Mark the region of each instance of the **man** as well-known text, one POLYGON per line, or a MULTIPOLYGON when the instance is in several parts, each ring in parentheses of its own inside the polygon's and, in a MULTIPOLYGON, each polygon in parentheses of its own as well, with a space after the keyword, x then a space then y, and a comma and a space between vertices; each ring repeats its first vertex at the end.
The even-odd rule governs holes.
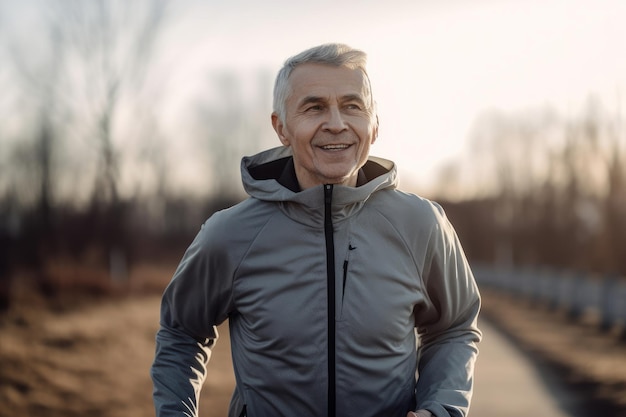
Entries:
POLYGON ((152 371, 157 416, 195 416, 211 347, 217 338, 216 326, 228 319, 237 386, 228 416, 333 416, 344 417, 467 416, 472 389, 472 375, 480 334, 476 324, 480 303, 478 290, 454 231, 439 205, 396 189, 396 168, 392 162, 368 156, 378 133, 378 120, 365 64, 366 55, 339 43, 315 47, 287 60, 276 79, 272 124, 283 146, 242 159, 242 179, 250 199, 212 216, 204 225, 184 257, 163 297, 156 356, 152 371), (415 329, 421 338, 418 350, 415 329))

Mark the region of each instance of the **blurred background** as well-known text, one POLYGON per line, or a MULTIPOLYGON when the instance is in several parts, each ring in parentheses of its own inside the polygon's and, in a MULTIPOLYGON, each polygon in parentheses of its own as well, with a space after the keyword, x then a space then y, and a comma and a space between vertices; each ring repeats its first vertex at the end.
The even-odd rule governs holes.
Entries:
MULTIPOLYGON (((76 398, 71 381, 81 375, 101 375, 93 362, 93 348, 107 344, 78 332, 85 308, 114 304, 119 308, 92 315, 111 319, 99 327, 88 319, 84 324, 102 337, 107 331, 131 340, 138 331, 149 357, 158 320, 158 296, 200 225, 212 212, 245 199, 239 176, 239 158, 279 144, 270 124, 272 80, 286 58, 309 47, 326 42, 342 42, 366 51, 381 125, 372 154, 394 160, 399 166, 401 188, 441 202, 455 226, 485 294, 485 313, 497 316, 500 296, 546 303, 587 325, 597 322, 604 331, 592 337, 621 339, 625 319, 626 233, 626 3, 620 0, 473 0, 318 1, 312 4, 289 1, 111 0, 0 0, 0 300, 3 362, 15 364, 0 371, 1 397, 11 407, 44 415, 73 415, 63 398, 76 398), (50 349, 76 354, 84 347, 84 369, 66 369, 66 380, 36 368, 26 342, 37 332, 43 334, 39 353, 51 359, 50 349), (62 385, 61 394, 38 396, 34 379, 62 385)), ((140 373, 142 398, 134 415, 149 415, 149 383, 140 373)), ((116 415, 89 401, 75 414, 116 415)), ((626 382, 612 375, 613 395, 626 399, 626 382)), ((622 366, 625 357, 618 354, 606 367, 622 366)), ((115 364, 125 368, 123 350, 115 364)), ((61 365, 46 362, 50 371, 61 365)))

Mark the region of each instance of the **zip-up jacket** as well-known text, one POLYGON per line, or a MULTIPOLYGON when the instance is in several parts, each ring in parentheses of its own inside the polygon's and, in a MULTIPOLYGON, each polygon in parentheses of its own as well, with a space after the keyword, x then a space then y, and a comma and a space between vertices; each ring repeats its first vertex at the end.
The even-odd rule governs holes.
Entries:
POLYGON ((280 147, 242 159, 242 179, 249 199, 209 217, 185 254, 163 296, 155 360, 151 370, 157 416, 196 416, 200 391, 212 349, 218 337, 216 326, 228 320, 237 387, 228 416, 271 417, 283 416, 404 417, 409 410, 427 409, 437 417, 466 416, 472 392, 473 370, 480 334, 476 324, 481 301, 477 287, 456 235, 441 208, 433 202, 396 189, 396 168, 392 162, 371 156, 360 172, 357 186, 325 185, 299 190, 289 148, 280 147))

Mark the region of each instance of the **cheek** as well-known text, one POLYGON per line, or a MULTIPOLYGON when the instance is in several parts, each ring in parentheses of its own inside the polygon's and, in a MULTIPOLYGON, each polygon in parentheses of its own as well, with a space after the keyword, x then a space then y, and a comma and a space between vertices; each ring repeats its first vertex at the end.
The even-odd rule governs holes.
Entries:
POLYGON ((362 140, 368 144, 372 144, 376 141, 378 134, 378 128, 376 123, 370 119, 365 119, 367 120, 362 120, 357 124, 354 125, 354 131, 362 140))
POLYGON ((301 141, 300 139, 302 134, 299 126, 294 127, 287 127, 283 130, 283 134, 280 138, 281 142, 286 146, 297 147, 301 141))
POLYGON ((291 146, 297 146, 301 148, 305 148, 310 146, 312 142, 315 135, 316 130, 312 128, 308 128, 307 126, 298 126, 298 128, 292 131, 292 135, 290 136, 291 146))

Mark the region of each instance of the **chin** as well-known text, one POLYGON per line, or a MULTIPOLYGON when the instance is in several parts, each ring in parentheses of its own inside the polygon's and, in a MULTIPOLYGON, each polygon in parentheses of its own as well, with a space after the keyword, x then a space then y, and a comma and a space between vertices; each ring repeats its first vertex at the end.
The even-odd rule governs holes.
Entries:
POLYGON ((356 174, 354 174, 354 175, 350 173, 346 174, 340 174, 334 173, 338 175, 327 175, 325 176, 326 180, 325 183, 330 184, 342 185, 349 184, 351 179, 356 179, 356 174))

